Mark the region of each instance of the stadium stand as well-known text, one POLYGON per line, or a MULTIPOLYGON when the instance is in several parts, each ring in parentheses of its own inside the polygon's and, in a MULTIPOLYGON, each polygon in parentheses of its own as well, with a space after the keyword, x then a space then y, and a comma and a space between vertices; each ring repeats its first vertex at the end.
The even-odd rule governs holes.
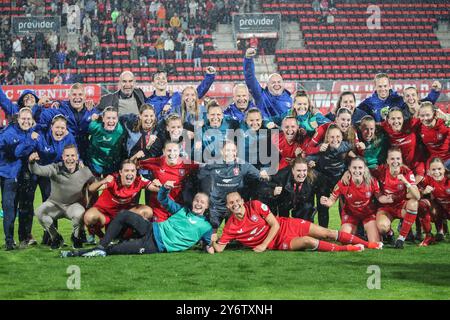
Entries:
POLYGON ((433 30, 439 20, 449 19, 450 9, 447 1, 424 2, 420 1, 384 1, 380 5, 382 16, 382 27, 378 29, 368 29, 367 20, 370 15, 366 11, 371 1, 358 1, 358 3, 343 3, 343 1, 335 1, 334 8, 328 12, 334 16, 334 22, 329 23, 323 19, 324 11, 313 11, 310 1, 283 1, 283 3, 272 3, 272 1, 264 1, 263 8, 266 13, 280 13, 285 21, 298 21, 305 41, 305 50, 279 50, 275 53, 280 73, 286 74, 287 79, 315 80, 322 79, 341 79, 366 80, 371 79, 373 74, 379 72, 387 72, 397 79, 432 78, 444 78, 450 76, 450 49, 442 48, 433 30))
MULTIPOLYGON (((294 50, 283 49, 275 51, 275 62, 279 71, 289 80, 369 80, 378 72, 386 72, 396 79, 425 79, 448 78, 450 74, 450 48, 442 48, 434 30, 439 20, 450 20, 450 8, 446 0, 425 1, 387 0, 379 5, 382 11, 382 29, 368 29, 366 19, 371 15, 366 10, 372 1, 366 0, 350 3, 346 1, 325 1, 328 8, 314 11, 311 0, 291 0, 275 1, 263 0, 261 10, 267 13, 281 13, 283 20, 299 22, 306 48, 294 50), (332 23, 326 21, 326 17, 331 14, 334 18, 332 23)), ((133 45, 124 35, 117 35, 116 26, 107 8, 102 13, 98 5, 98 14, 91 14, 93 32, 98 29, 99 46, 89 53, 86 49, 91 41, 80 32, 80 49, 73 59, 69 59, 70 52, 66 52, 64 68, 59 68, 53 57, 58 53, 48 49, 46 53, 50 61, 50 77, 65 73, 66 68, 76 69, 79 78, 88 83, 116 82, 122 70, 131 70, 136 76, 138 81, 151 81, 151 74, 162 66, 168 68, 169 82, 181 82, 200 81, 203 76, 203 68, 194 67, 194 61, 183 54, 182 59, 175 59, 174 54, 159 60, 156 51, 145 55, 146 64, 137 57, 132 57, 133 45)), ((198 19, 194 33, 187 31, 186 39, 199 38, 203 48, 202 66, 213 65, 218 69, 217 81, 242 81, 242 50, 215 50, 211 33, 218 23, 231 21, 217 21, 222 11, 214 15, 210 9, 206 19, 208 27, 204 27, 198 19)), ((171 9, 171 3, 184 3, 184 1, 160 1, 169 8, 166 20, 166 28, 161 27, 157 19, 149 13, 150 0, 145 0, 145 15, 136 10, 129 10, 133 14, 124 13, 126 21, 132 21, 136 29, 143 28, 144 39, 143 46, 134 50, 147 50, 154 47, 164 30, 175 38, 179 32, 169 28, 169 10, 183 14, 184 6, 171 9)), ((31 10, 24 1, 0 0, 0 11, 2 15, 2 30, 8 30, 10 22, 5 22, 5 17, 25 16, 31 10)), ((46 15, 61 13, 61 1, 45 0, 44 11, 46 15)), ((3 34, 1 40, 3 51, 0 56, 0 68, 5 71, 9 66, 4 43, 15 39, 5 39, 3 34)), ((224 9, 228 15, 236 11, 236 7, 232 5, 224 9)), ((24 80, 19 76, 8 83, 19 83, 24 80)), ((58 47, 65 49, 66 43, 60 38, 58 47)), ((27 51, 35 51, 36 47, 29 47, 27 51)), ((36 58, 35 52, 29 58, 36 58)), ((106 1, 95 1, 100 4, 106 1)), ((64 27, 66 17, 62 21, 64 27)))

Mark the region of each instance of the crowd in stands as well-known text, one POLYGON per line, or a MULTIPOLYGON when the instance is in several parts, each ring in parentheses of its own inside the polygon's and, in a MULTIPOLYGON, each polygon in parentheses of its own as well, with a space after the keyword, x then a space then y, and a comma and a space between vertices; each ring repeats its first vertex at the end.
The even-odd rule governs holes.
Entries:
MULTIPOLYGON (((155 58, 161 61, 168 59, 192 59, 194 67, 200 67, 204 50, 205 36, 215 30, 218 23, 231 23, 231 12, 237 12, 242 5, 249 8, 251 2, 236 0, 209 0, 205 1, 193 0, 126 0, 122 1, 114 0, 62 0, 51 0, 50 12, 45 10, 46 6, 41 0, 17 1, 17 6, 23 7, 25 15, 55 14, 61 17, 61 26, 67 28, 68 35, 75 35, 78 39, 78 45, 69 47, 56 31, 45 35, 41 32, 19 36, 11 34, 11 23, 9 17, 1 17, 0 45, 4 55, 12 60, 4 70, 10 72, 2 76, 3 84, 37 83, 36 79, 31 80, 30 71, 24 76, 29 66, 22 66, 21 61, 25 58, 48 58, 50 62, 49 68, 62 71, 67 68, 76 69, 78 59, 82 57, 88 60, 111 59, 113 51, 110 46, 103 46, 99 44, 110 44, 125 43, 128 50, 130 60, 140 60, 140 66, 148 66, 148 58, 155 58)), ((48 82, 48 76, 38 83, 48 82)))

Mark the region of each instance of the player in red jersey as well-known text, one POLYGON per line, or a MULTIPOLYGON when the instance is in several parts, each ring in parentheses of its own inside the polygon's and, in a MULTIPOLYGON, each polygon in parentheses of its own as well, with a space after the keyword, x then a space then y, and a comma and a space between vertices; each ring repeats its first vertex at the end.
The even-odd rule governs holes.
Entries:
POLYGON ((416 118, 412 118, 406 121, 404 120, 404 116, 402 110, 398 108, 393 108, 389 110, 386 121, 382 122, 381 126, 388 135, 391 148, 392 147, 398 147, 401 151, 403 158, 403 163, 414 171, 417 184, 422 179, 425 173, 425 167, 421 158, 421 155, 417 148, 417 136, 420 125, 420 120, 416 118))
POLYGON ((395 243, 395 248, 403 248, 404 241, 416 219, 418 208, 418 202, 420 198, 420 193, 416 185, 413 172, 403 164, 401 149, 395 147, 388 149, 387 161, 387 165, 382 165, 372 171, 373 176, 381 183, 381 189, 386 198, 392 200, 392 204, 378 207, 376 220, 378 229, 380 233, 390 239, 394 236, 391 227, 391 222, 395 219, 399 219, 403 218, 402 228, 401 226, 400 234, 395 243))
POLYGON ((376 223, 376 206, 374 202, 374 196, 381 203, 385 204, 392 203, 392 200, 386 196, 381 194, 378 182, 373 179, 367 166, 363 158, 357 157, 352 159, 349 166, 350 178, 348 182, 341 180, 338 182, 329 198, 322 196, 320 200, 321 204, 330 207, 335 203, 337 199, 341 196, 345 199, 343 207, 341 211, 341 231, 355 235, 359 223, 363 223, 369 242, 380 242, 380 237, 376 223))
POLYGON ((93 233, 102 238, 104 234, 101 230, 103 226, 107 227, 110 222, 121 210, 128 210, 136 213, 149 220, 152 215, 152 209, 145 205, 138 205, 138 199, 141 189, 150 187, 151 181, 145 179, 137 175, 137 171, 136 164, 132 161, 128 159, 122 162, 121 167, 118 174, 109 175, 100 181, 92 183, 89 187, 89 192, 103 191, 94 205, 84 213, 84 223, 90 228, 93 233))
POLYGON ((213 246, 216 252, 222 252, 230 241, 234 239, 257 252, 262 252, 267 249, 278 250, 303 250, 334 251, 363 251, 365 247, 373 249, 381 249, 382 245, 378 243, 367 242, 353 235, 343 232, 328 229, 315 225, 308 221, 296 218, 276 217, 272 214, 268 206, 257 200, 253 200, 245 203, 239 192, 232 192, 227 195, 227 208, 232 213, 223 230, 220 240, 213 239, 213 246), (337 245, 323 240, 338 241, 346 245, 337 245))
POLYGON ((182 203, 182 189, 184 184, 192 171, 197 170, 199 166, 188 159, 180 157, 180 145, 174 142, 167 142, 164 147, 163 153, 163 157, 145 159, 139 162, 141 168, 151 171, 153 174, 153 185, 150 190, 152 191, 150 198, 150 203, 153 209, 153 222, 161 222, 167 220, 171 214, 157 201, 157 193, 160 186, 165 184, 168 181, 175 181, 175 186, 171 189, 170 196, 175 202, 182 203))
POLYGON ((437 117, 436 112, 431 102, 423 102, 419 108, 418 115, 421 122, 420 133, 422 141, 430 155, 430 159, 438 157, 442 160, 447 170, 450 170, 450 128, 447 127, 444 120, 437 117))
POLYGON ((325 138, 328 128, 333 124, 337 126, 341 131, 343 136, 343 140, 351 143, 352 147, 359 146, 359 142, 358 137, 356 131, 351 124, 352 113, 348 108, 342 107, 337 112, 335 121, 333 122, 326 123, 318 127, 315 135, 313 136, 306 149, 306 154, 314 154, 325 151, 326 147, 321 146, 325 138))
POLYGON ((306 132, 303 137, 300 138, 300 132, 298 123, 296 117, 289 116, 284 118, 282 122, 282 131, 278 134, 274 134, 272 137, 272 143, 276 145, 279 151, 280 155, 280 160, 278 170, 280 170, 288 166, 298 155, 302 153, 302 147, 306 147, 306 140, 304 144, 298 140, 302 139, 307 139, 306 132))
POLYGON ((436 223, 436 227, 437 231, 436 240, 441 242, 444 238, 443 223, 448 219, 450 219, 450 180, 446 174, 446 170, 443 161, 439 158, 434 158, 429 162, 428 174, 421 183, 424 188, 422 193, 425 195, 431 195, 431 213, 436 223))

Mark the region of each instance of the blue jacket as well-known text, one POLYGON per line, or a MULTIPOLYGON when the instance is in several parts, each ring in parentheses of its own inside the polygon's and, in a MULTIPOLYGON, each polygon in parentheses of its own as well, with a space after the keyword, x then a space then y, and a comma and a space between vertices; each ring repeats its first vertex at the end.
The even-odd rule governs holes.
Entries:
MULTIPOLYGON (((403 99, 399 94, 391 89, 389 95, 387 99, 383 100, 379 98, 376 92, 375 92, 369 97, 362 101, 358 107, 360 109, 364 111, 368 114, 373 116, 376 122, 380 122, 384 120, 380 111, 387 106, 388 109, 396 107, 401 109, 405 114, 405 110, 408 110, 407 106, 403 99)), ((425 98, 420 101, 430 101, 434 104, 439 97, 440 93, 432 89, 426 98, 425 98)))
POLYGON ((39 116, 41 112, 42 108, 37 104, 39 99, 38 97, 33 90, 24 90, 20 96, 16 104, 12 102, 11 101, 5 94, 2 88, 0 86, 0 106, 7 116, 11 116, 19 112, 19 109, 23 107, 23 99, 27 94, 31 94, 35 97, 36 101, 36 103, 32 108, 33 117, 35 120, 40 117, 39 116))
POLYGON ((259 108, 262 113, 264 119, 274 116, 280 115, 289 110, 292 106, 292 102, 291 93, 285 89, 283 93, 279 96, 275 96, 270 93, 267 87, 263 90, 256 78, 255 73, 254 61, 250 58, 244 58, 243 66, 244 70, 245 81, 252 95, 255 100, 257 108, 259 108))
POLYGON ((230 104, 224 111, 224 115, 229 117, 239 122, 244 121, 245 117, 247 111, 252 108, 256 108, 255 104, 251 101, 250 101, 245 111, 243 112, 237 107, 235 103, 230 104))
POLYGON ((32 129, 24 131, 20 128, 18 124, 12 123, 0 132, 0 176, 5 178, 16 179, 22 167, 22 162, 27 160, 25 158, 21 158, 16 152, 17 147, 23 143, 28 137, 31 137, 32 129))
POLYGON ((88 147, 89 143, 88 136, 88 128, 91 121, 91 116, 95 114, 100 112, 95 108, 89 111, 84 107, 79 113, 71 107, 70 101, 61 101, 59 108, 53 109, 45 109, 41 112, 39 120, 37 121, 39 129, 46 131, 50 127, 52 119, 57 115, 63 115, 67 118, 67 123, 68 131, 75 137, 76 143, 81 154, 84 154, 83 150, 86 151, 88 147))
MULTIPOLYGON (((181 115, 181 100, 182 96, 180 92, 174 92, 171 97, 168 91, 165 96, 157 96, 155 92, 153 94, 145 99, 145 103, 150 104, 154 106, 157 118, 159 120, 166 117, 160 114, 166 104, 171 103, 171 109, 167 114, 176 113, 181 115)), ((198 97, 200 99, 207 93, 215 78, 215 74, 206 74, 203 80, 197 88, 198 97)))
POLYGON ((26 138, 16 149, 16 155, 26 159, 33 152, 38 152, 40 159, 38 163, 41 165, 47 165, 53 163, 62 162, 62 154, 65 146, 71 144, 76 144, 75 139, 70 132, 60 141, 56 141, 53 136, 50 129, 46 132, 39 132, 39 137, 35 140, 31 139, 31 135, 26 137, 26 138))

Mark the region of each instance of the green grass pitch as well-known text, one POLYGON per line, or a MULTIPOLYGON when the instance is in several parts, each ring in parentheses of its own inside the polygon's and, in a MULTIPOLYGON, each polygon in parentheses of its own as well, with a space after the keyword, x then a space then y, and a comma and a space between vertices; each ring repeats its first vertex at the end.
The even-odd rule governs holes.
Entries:
MULTIPOLYGON (((220 254, 208 255, 195 248, 186 252, 137 256, 114 256, 102 258, 83 258, 61 259, 59 253, 41 245, 27 249, 7 252, 3 249, 4 241, 3 230, 1 225, 0 276, 0 299, 195 299, 263 299, 281 299, 286 300, 313 299, 450 299, 450 240, 423 249, 416 245, 408 244, 403 251, 387 248, 381 251, 367 250, 361 253, 277 252, 254 253, 250 250, 232 249, 220 254), (70 276, 67 269, 71 266, 78 266, 80 271, 80 289, 68 289, 67 282, 70 276), (373 273, 368 273, 368 267, 374 265, 380 268, 380 289, 369 289, 367 284, 372 282, 373 273)), ((60 229, 66 241, 70 242, 71 225, 68 220, 60 220, 60 229)), ((339 223, 336 206, 330 212, 330 227, 338 229, 339 223)), ((41 239, 42 229, 35 219, 33 234, 37 240, 41 239)))

